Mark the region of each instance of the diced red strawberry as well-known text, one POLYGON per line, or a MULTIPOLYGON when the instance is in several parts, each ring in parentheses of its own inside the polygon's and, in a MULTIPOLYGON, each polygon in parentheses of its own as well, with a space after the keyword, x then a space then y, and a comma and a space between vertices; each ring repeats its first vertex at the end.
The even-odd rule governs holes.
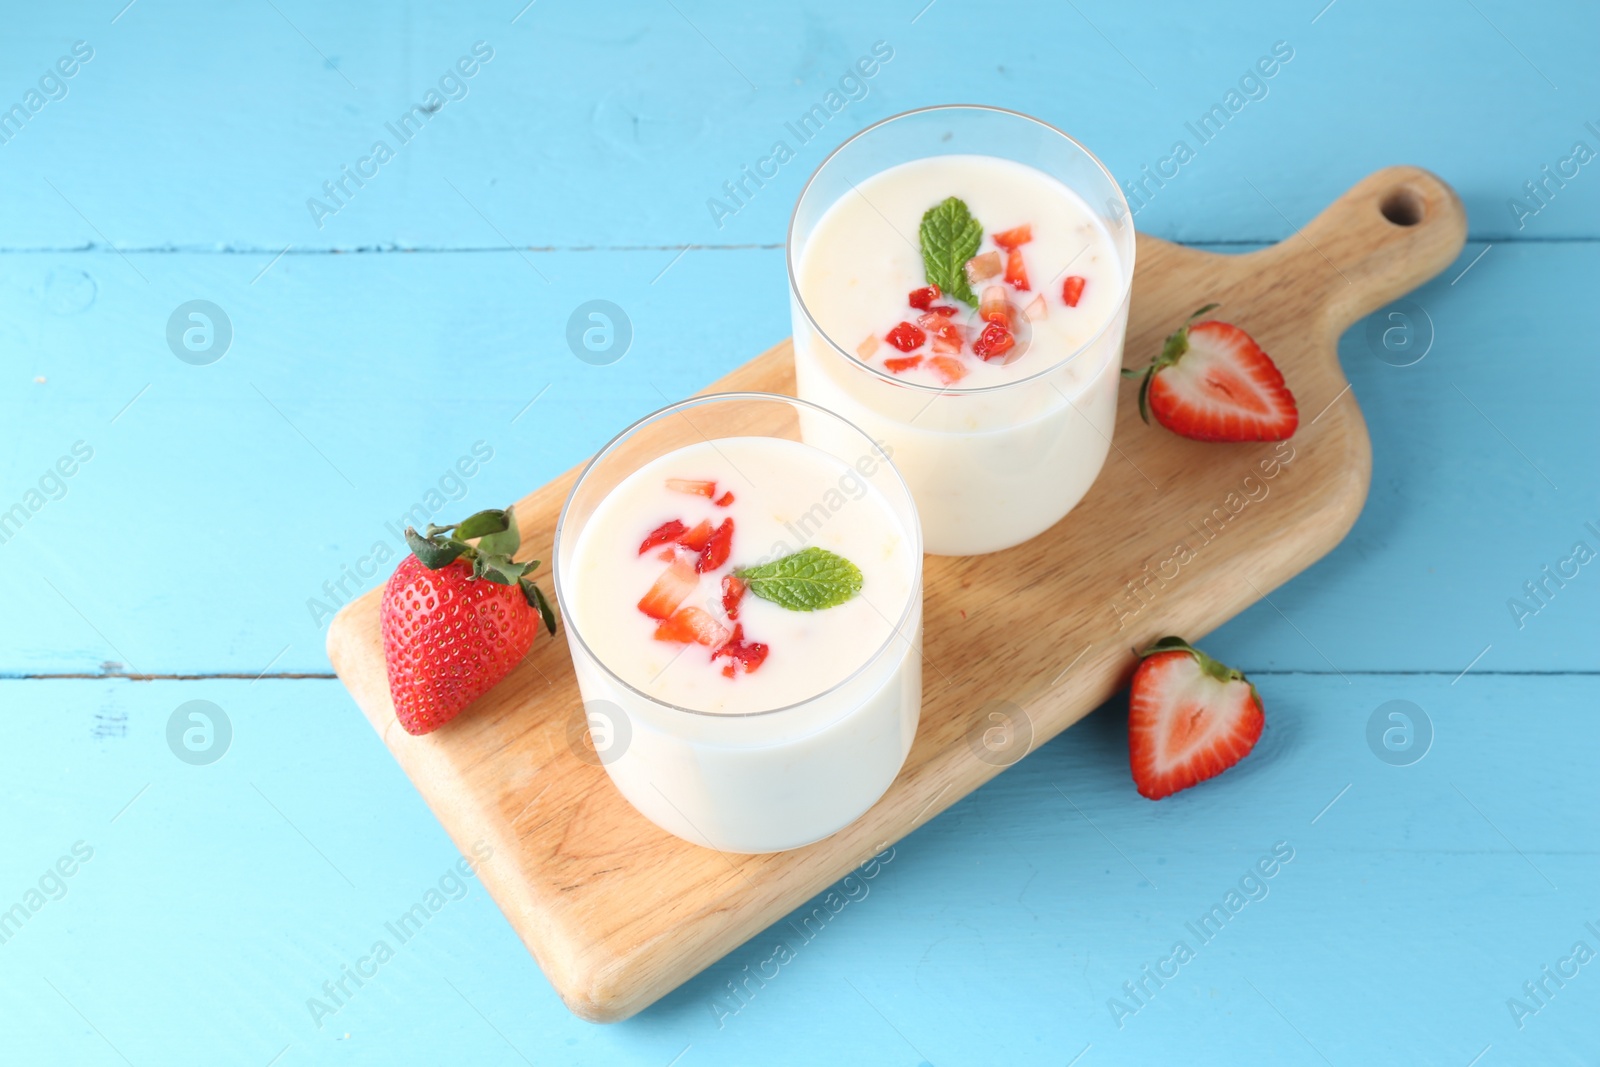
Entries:
POLYGON ((1275 441, 1289 438, 1298 427, 1298 412, 1295 400, 1274 362, 1248 334, 1233 324, 1210 320, 1181 328, 1169 338, 1160 356, 1151 364, 1140 392, 1141 415, 1153 415, 1161 424, 1183 436, 1206 441, 1275 441))
POLYGON ((678 537, 677 543, 695 552, 699 552, 704 549, 713 532, 713 526, 709 520, 703 520, 694 527, 678 537))
POLYGON ((942 383, 946 385, 952 385, 961 380, 968 372, 959 360, 947 355, 939 355, 931 358, 928 362, 930 367, 939 377, 942 383))
POLYGON ((977 284, 1000 273, 1001 269, 1001 258, 999 253, 995 251, 990 251, 974 257, 965 264, 965 270, 971 283, 977 284))
POLYGON ((730 636, 730 631, 720 623, 709 613, 697 607, 683 607, 659 624, 654 635, 655 639, 686 644, 695 643, 714 648, 721 646, 730 636))
POLYGON ((1012 249, 1007 254, 1004 281, 1019 291, 1028 291, 1030 287, 1021 249, 1012 249))
POLYGON ((727 574, 722 579, 722 605, 728 619, 737 619, 740 603, 747 589, 747 585, 744 580, 732 574, 727 574))
POLYGON ((1087 280, 1081 276, 1068 276, 1063 282, 1062 294, 1064 303, 1069 307, 1077 307, 1087 280))
POLYGON ((666 480, 666 485, 669 490, 686 494, 703 496, 709 499, 715 496, 715 481, 708 481, 671 478, 666 480))
POLYGON ((879 338, 875 335, 869 335, 857 348, 857 354, 863 362, 870 360, 880 346, 879 338))
POLYGON ((652 618, 664 620, 672 616, 686 598, 693 593, 698 582, 694 564, 686 559, 676 559, 660 576, 638 604, 639 609, 652 618))
POLYGON ((1138 792, 1149 799, 1159 799, 1222 773, 1252 751, 1264 728, 1263 707, 1253 685, 1238 671, 1226 667, 1177 638, 1168 637, 1147 649, 1132 679, 1128 721, 1130 767, 1138 792))
POLYGON ((769 651, 767 644, 756 642, 745 642, 741 623, 736 623, 729 639, 712 653, 712 659, 727 657, 730 661, 723 666, 722 673, 730 678, 735 676, 737 668, 741 668, 746 674, 756 671, 764 661, 769 651))
POLYGON ((1009 252, 1032 240, 1031 224, 1024 224, 1017 227, 993 235, 994 243, 1002 249, 1009 252))
POLYGON ((989 322, 973 344, 974 353, 987 362, 1004 362, 1004 357, 1015 345, 1015 339, 1009 329, 997 322, 989 322))
POLYGON ((1022 314, 1030 322, 1035 323, 1048 319, 1048 307, 1043 295, 1039 294, 1023 308, 1022 314))
POLYGON ((912 291, 909 295, 908 302, 911 307, 920 310, 927 310, 942 294, 937 285, 930 285, 912 291))
POLYGON ((918 366, 923 362, 924 357, 919 355, 891 358, 885 360, 885 367, 892 373, 898 374, 918 366))
POLYGON ((927 309, 929 313, 935 315, 943 317, 952 317, 956 315, 959 309, 955 306, 951 305, 934 305, 927 309))
POLYGON ((712 571, 722 566, 727 560, 731 552, 731 545, 734 528, 733 520, 727 517, 710 536, 695 564, 695 570, 701 573, 712 571))
POLYGON ((670 546, 661 550, 657 555, 658 559, 669 562, 677 558, 677 548, 670 546))
POLYGON ((980 318, 989 323, 997 323, 1010 328, 1012 308, 1004 285, 987 286, 983 291, 979 308, 980 318))
POLYGON ((726 491, 713 502, 719 507, 728 507, 734 502, 735 498, 732 491, 726 491))
POLYGON ((675 519, 668 521, 650 533, 642 543, 638 553, 641 556, 654 547, 675 542, 686 529, 685 525, 679 520, 675 519))
POLYGON ((889 343, 902 352, 911 352, 923 344, 926 338, 924 332, 916 326, 908 322, 902 321, 889 331, 886 335, 886 339, 889 343))
POLYGON ((919 318, 919 322, 932 335, 934 352, 941 354, 954 354, 960 352, 965 342, 965 333, 963 327, 952 318, 931 311, 919 318))

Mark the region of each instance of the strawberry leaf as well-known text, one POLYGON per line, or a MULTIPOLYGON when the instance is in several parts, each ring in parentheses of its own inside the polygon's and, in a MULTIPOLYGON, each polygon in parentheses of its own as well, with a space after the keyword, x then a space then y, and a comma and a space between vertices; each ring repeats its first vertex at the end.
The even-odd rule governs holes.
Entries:
POLYGON ((455 527, 455 537, 463 541, 506 531, 510 525, 510 516, 508 512, 500 509, 488 509, 471 515, 455 527))
POLYGON ((735 570, 735 575, 746 583, 749 592, 789 610, 800 611, 822 610, 847 602, 859 592, 863 584, 863 577, 859 569, 847 559, 818 547, 810 547, 775 561, 753 567, 735 570))
POLYGON ((556 618, 553 608, 537 584, 530 579, 523 578, 520 583, 521 588, 528 603, 537 610, 548 632, 553 636, 556 631, 556 618))
POLYGON ((426 567, 432 570, 438 570, 450 563, 467 550, 468 546, 453 539, 447 539, 441 542, 430 540, 417 533, 414 528, 406 527, 405 536, 408 547, 426 567))
POLYGON ((965 264, 976 254, 982 238, 982 228, 963 201, 951 196, 926 212, 922 218, 919 229, 919 237, 927 281, 939 287, 942 292, 971 306, 976 306, 977 300, 965 271, 965 264))
MULTIPOLYGON (((503 530, 482 535, 476 545, 479 552, 485 554, 502 555, 508 558, 515 554, 520 545, 520 533, 511 506, 502 511, 507 524, 503 530)), ((467 536, 460 533, 458 527, 457 536, 467 536)))

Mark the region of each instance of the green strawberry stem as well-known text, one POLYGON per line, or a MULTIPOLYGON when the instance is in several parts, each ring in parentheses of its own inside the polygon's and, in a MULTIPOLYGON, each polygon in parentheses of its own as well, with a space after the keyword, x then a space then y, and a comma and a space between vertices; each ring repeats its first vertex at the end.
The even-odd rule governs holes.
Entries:
POLYGON ((513 562, 512 557, 520 546, 520 534, 511 508, 488 509, 474 514, 461 522, 442 526, 429 523, 421 535, 412 526, 405 529, 405 540, 413 553, 429 570, 438 570, 459 559, 470 564, 472 579, 484 579, 498 584, 518 586, 530 607, 536 609, 549 634, 556 631, 555 613, 542 591, 527 574, 539 567, 540 561, 513 562))
POLYGON ((1127 377, 1142 376, 1138 397, 1139 411, 1144 422, 1149 423, 1148 391, 1153 378, 1159 371, 1175 364, 1188 350, 1188 330, 1195 320, 1219 307, 1219 303, 1212 302, 1205 305, 1193 312, 1179 329, 1166 338, 1161 354, 1143 371, 1125 369, 1121 372, 1127 377))

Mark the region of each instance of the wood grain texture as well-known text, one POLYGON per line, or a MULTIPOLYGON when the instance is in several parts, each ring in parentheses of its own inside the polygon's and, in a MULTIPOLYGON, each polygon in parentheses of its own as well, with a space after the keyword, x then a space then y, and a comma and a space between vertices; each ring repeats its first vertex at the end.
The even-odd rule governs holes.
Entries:
MULTIPOLYGON (((1451 188, 1417 168, 1388 168, 1357 184, 1294 238, 1262 251, 1227 258, 1141 237, 1125 362, 1140 366, 1193 307, 1214 300, 1275 357, 1300 402, 1303 426, 1290 445, 1200 445, 1140 423, 1126 385, 1112 456, 1094 489, 1068 518, 1030 543, 988 557, 928 559, 925 574, 925 702, 918 736, 901 776, 865 817, 825 842, 784 854, 739 858, 689 846, 655 828, 627 805, 598 766, 581 758, 581 711, 564 641, 540 641, 521 668, 461 719, 429 737, 411 738, 394 723, 378 636, 376 590, 344 609, 329 631, 328 652, 342 680, 459 846, 488 842, 497 856, 480 877, 572 1011, 599 1022, 624 1018, 671 990, 882 847, 905 835, 999 772, 968 743, 1000 701, 1025 709, 1036 745, 1071 725, 1123 684, 1136 648, 1164 632, 1204 635, 1335 546, 1361 511, 1371 470, 1366 428, 1336 360, 1337 337, 1352 321, 1436 274, 1454 259, 1465 239, 1465 216, 1451 188)), ((516 508, 529 551, 548 560, 557 513, 576 470, 528 495, 516 508)), ((710 390, 792 391, 788 346, 780 345, 714 384, 710 390)))

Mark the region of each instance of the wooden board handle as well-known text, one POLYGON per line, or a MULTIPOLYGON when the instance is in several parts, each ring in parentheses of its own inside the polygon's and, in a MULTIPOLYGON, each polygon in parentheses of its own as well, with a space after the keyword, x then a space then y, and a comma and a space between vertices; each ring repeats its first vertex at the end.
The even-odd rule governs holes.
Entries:
POLYGON ((1273 263, 1267 270, 1281 270, 1297 277, 1283 280, 1286 287, 1302 281, 1328 294, 1322 311, 1336 336, 1355 321, 1440 273, 1458 256, 1466 240, 1467 218, 1460 199, 1449 185, 1427 170, 1410 166, 1392 166, 1373 173, 1347 191, 1294 236, 1272 248, 1253 254, 1273 263))

